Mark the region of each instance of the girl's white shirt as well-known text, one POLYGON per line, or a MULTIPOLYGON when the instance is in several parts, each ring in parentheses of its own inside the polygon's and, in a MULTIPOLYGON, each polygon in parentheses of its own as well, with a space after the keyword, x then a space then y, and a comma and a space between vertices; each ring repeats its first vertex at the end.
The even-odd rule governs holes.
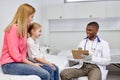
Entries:
POLYGON ((28 57, 30 60, 34 60, 34 58, 43 58, 44 57, 40 50, 39 40, 37 39, 35 40, 30 37, 27 39, 27 47, 28 57))

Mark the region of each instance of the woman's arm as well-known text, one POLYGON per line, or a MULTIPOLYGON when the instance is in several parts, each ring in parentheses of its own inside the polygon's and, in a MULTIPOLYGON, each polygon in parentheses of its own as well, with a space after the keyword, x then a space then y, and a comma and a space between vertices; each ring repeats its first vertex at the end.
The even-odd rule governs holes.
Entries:
POLYGON ((51 62, 47 61, 44 57, 42 58, 34 58, 35 61, 40 62, 45 64, 49 64, 51 62))
POLYGON ((56 68, 54 64, 48 61, 43 57, 44 58, 34 58, 35 61, 40 62, 46 64, 47 64, 53 68, 55 71, 56 69, 56 68))
POLYGON ((18 27, 16 25, 12 25, 12 26, 9 32, 6 32, 7 40, 9 52, 9 54, 15 62, 23 62, 25 60, 25 56, 23 59, 23 54, 20 53, 19 48, 19 42, 18 44, 19 40, 18 27))
POLYGON ((39 67, 43 65, 42 64, 36 63, 34 63, 26 59, 25 59, 23 63, 35 66, 39 67))

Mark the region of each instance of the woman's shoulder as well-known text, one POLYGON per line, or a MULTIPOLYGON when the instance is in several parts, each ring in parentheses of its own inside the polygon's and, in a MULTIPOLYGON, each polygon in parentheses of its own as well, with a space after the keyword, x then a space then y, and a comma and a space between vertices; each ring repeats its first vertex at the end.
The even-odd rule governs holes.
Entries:
POLYGON ((12 24, 11 26, 10 24, 10 30, 4 32, 7 33, 12 33, 13 34, 18 33, 18 26, 16 24, 12 24))
POLYGON ((11 30, 18 30, 18 25, 16 24, 12 24, 11 26, 11 30))

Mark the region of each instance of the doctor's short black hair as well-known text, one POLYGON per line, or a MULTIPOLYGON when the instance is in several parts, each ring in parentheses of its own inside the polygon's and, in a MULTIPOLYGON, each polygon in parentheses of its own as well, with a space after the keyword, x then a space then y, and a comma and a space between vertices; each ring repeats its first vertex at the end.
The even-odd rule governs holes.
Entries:
POLYGON ((96 22, 90 22, 89 24, 88 22, 87 28, 89 26, 93 26, 97 28, 98 30, 99 28, 99 24, 96 22))

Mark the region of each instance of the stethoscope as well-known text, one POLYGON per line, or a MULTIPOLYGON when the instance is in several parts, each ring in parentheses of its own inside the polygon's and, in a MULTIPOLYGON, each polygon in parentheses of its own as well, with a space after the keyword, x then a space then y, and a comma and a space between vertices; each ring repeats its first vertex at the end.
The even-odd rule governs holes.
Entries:
MULTIPOLYGON (((96 38, 93 41, 91 46, 91 50, 92 52, 95 52, 96 48, 97 48, 98 43, 102 42, 100 41, 100 38, 97 35, 96 38), (97 43, 95 44, 95 40, 97 38, 97 43), (95 46, 94 45, 95 45, 95 46)), ((84 46, 84 50, 86 50, 86 46, 87 46, 88 40, 90 39, 88 37, 85 38, 86 39, 86 41, 84 46)))

